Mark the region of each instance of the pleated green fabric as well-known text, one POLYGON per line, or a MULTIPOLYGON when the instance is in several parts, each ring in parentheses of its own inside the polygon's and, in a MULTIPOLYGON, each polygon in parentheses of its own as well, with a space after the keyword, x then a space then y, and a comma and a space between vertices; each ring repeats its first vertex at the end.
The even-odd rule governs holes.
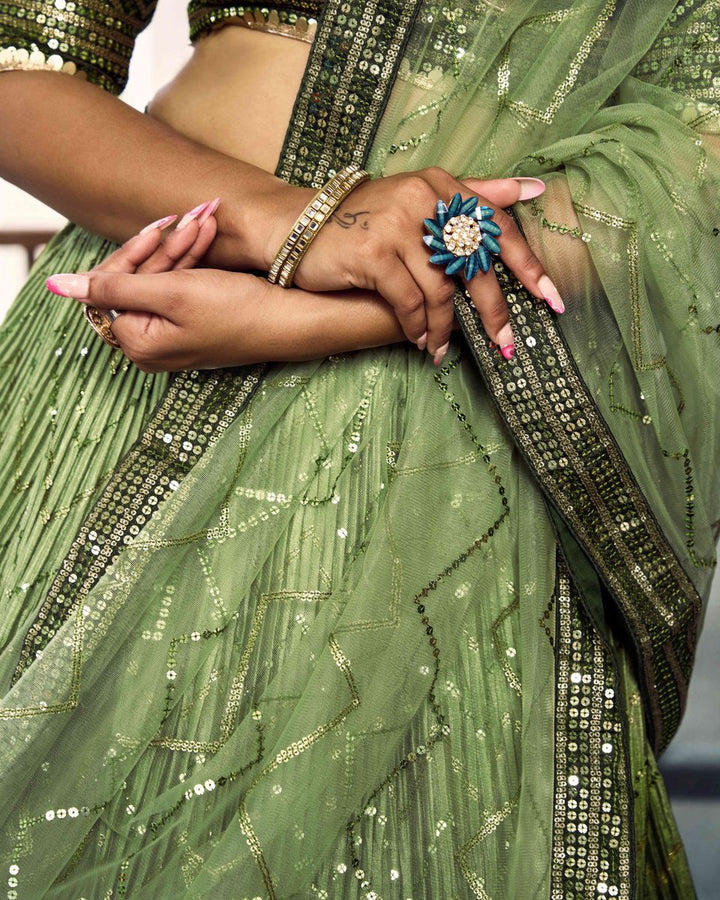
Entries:
POLYGON ((42 256, 3 327, 0 361, 4 434, 0 510, 4 547, 0 727, 0 852, 13 898, 489 898, 693 898, 692 884, 648 739, 663 747, 679 717, 701 612, 712 575, 718 507, 718 393, 717 122, 711 3, 577 2, 458 4, 454 10, 392 3, 363 20, 370 56, 333 53, 358 36, 347 9, 327 5, 281 161, 286 178, 313 181, 341 154, 365 154, 373 175, 438 163, 464 175, 536 174, 548 179, 548 195, 515 211, 569 305, 558 327, 499 266, 519 350, 513 364, 495 359, 458 299, 463 328, 439 371, 412 346, 396 346, 301 364, 167 377, 145 376, 93 338, 73 301, 48 296, 42 280, 53 271, 87 270, 111 249, 100 239, 70 226, 42 256), (389 94, 385 109, 372 95, 378 85, 389 94), (308 128, 318 139, 295 154, 308 128), (386 13, 402 24, 383 33, 386 13), (375 116, 377 135, 360 129, 375 116))

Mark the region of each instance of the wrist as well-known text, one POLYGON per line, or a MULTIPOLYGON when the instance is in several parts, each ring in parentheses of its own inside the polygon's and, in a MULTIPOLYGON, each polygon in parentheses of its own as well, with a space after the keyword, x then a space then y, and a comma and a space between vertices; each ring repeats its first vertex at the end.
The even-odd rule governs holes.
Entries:
POLYGON ((212 249, 206 261, 210 264, 243 271, 267 271, 296 219, 314 193, 311 189, 300 188, 290 185, 268 174, 259 184, 255 183, 249 190, 246 184, 229 195, 226 202, 222 203, 218 211, 218 234, 212 249))

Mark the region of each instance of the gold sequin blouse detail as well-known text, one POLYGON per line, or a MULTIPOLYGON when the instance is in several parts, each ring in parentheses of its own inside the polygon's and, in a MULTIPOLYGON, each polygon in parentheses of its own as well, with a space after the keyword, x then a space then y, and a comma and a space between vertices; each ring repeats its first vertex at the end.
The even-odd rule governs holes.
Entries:
POLYGON ((312 42, 317 28, 317 20, 322 10, 322 0, 277 0, 272 4, 248 4, 219 6, 206 0, 191 0, 188 7, 191 41, 209 31, 229 25, 238 25, 256 30, 283 35, 308 42, 312 42))
MULTIPOLYGON (((113 4, 90 0, 0 0, 0 71, 17 69, 60 71, 81 76, 115 94, 119 94, 127 82, 129 63, 136 37, 150 22, 157 0, 144 3, 139 0, 117 0, 113 4)), ((212 29, 233 24, 284 35, 312 42, 322 5, 318 0, 277 0, 272 6, 257 4, 221 5, 203 0, 192 0, 188 8, 192 41, 212 29)))
POLYGON ((120 93, 125 85, 135 39, 148 23, 155 8, 156 2, 143 3, 132 0, 117 0, 112 4, 89 0, 25 0, 18 2, 0 0, 0 70, 15 69, 48 69, 82 73, 88 80, 113 93, 120 93))

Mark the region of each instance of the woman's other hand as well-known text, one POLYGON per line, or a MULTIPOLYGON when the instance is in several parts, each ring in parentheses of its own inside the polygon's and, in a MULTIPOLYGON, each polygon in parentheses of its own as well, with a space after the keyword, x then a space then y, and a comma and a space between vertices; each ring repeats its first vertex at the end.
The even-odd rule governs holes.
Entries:
POLYGON ((153 372, 225 367, 268 361, 299 361, 401 341, 403 336, 391 307, 370 292, 348 291, 314 294, 270 285, 266 280, 246 274, 192 267, 204 256, 217 228, 209 210, 184 219, 163 242, 161 231, 177 217, 167 217, 146 227, 89 273, 55 275, 48 279, 48 289, 65 297, 72 297, 99 309, 120 311, 111 328, 123 351, 142 371, 153 372))
MULTIPOLYGON (((533 295, 548 302, 557 313, 565 309, 559 294, 512 219, 501 207, 541 194, 545 184, 536 179, 458 180, 439 167, 377 179, 361 184, 349 195, 318 235, 298 267, 294 283, 308 290, 336 290, 354 287, 377 292, 391 305, 406 336, 424 350, 425 346, 438 362, 445 354, 453 325, 454 278, 445 275, 443 267, 429 263, 430 252, 423 242, 423 219, 433 217, 438 199, 448 203, 456 192, 464 198, 478 195, 479 203, 495 209, 495 220, 502 230, 500 258, 533 295)), ((480 272, 465 284, 491 340, 498 344, 506 358, 511 358, 514 351, 512 332, 508 320, 507 305, 492 268, 486 273, 480 272)), ((286 236, 279 225, 271 241, 279 247, 286 236)))
POLYGON ((217 224, 214 214, 221 201, 217 198, 195 208, 181 218, 176 228, 164 238, 163 231, 178 220, 178 215, 168 215, 146 226, 94 268, 90 272, 143 273, 158 273, 178 269, 195 268, 206 254, 217 233, 217 224))

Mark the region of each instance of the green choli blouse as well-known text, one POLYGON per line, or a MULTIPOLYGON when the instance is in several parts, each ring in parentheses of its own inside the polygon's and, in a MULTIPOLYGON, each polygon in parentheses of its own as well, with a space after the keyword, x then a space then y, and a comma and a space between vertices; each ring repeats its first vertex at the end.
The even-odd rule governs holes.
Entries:
MULTIPOLYGON (((47 69, 76 74, 114 94, 119 94, 126 84, 130 59, 136 37, 148 25, 158 0, 117 0, 113 3, 85 0, 0 0, 0 71, 11 69, 47 69)), ((235 24, 286 35, 304 40, 312 40, 317 17, 322 9, 322 0, 276 0, 271 4, 224 5, 210 0, 191 0, 188 7, 191 41, 207 32, 224 25, 235 24)))

